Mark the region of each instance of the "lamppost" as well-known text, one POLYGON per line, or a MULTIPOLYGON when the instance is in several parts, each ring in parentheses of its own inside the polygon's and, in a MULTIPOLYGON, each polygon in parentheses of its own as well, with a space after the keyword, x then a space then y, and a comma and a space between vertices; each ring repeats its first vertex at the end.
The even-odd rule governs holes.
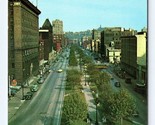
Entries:
MULTIPOLYGON (((24 100, 24 82, 26 81, 22 82, 22 86, 21 84, 22 90, 22 100, 24 100)), ((24 74, 25 69, 23 69, 23 76, 24 76, 25 76, 25 72, 24 74)), ((25 78, 25 77, 22 77, 24 78, 25 78)))
POLYGON ((96 106, 96 121, 95 125, 98 125, 98 119, 97 110, 97 106, 99 102, 98 97, 98 93, 96 93, 96 102, 95 100, 96 106))
POLYGON ((85 63, 84 67, 85 79, 85 87, 86 85, 86 72, 87 68, 86 70, 87 67, 85 63))

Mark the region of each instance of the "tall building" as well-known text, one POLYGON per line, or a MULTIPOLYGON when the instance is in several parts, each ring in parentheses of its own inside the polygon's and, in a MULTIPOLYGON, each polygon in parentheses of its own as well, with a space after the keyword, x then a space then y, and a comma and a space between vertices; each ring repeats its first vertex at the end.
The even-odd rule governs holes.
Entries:
POLYGON ((53 37, 54 49, 58 52, 61 50, 63 42, 64 42, 64 37, 63 26, 63 22, 61 20, 55 19, 57 20, 52 21, 53 29, 53 37))
POLYGON ((119 27, 105 27, 103 31, 101 33, 101 54, 103 57, 107 57, 108 54, 107 51, 108 48, 111 47, 115 49, 121 49, 121 39, 119 39, 123 36, 132 36, 136 34, 138 32, 132 29, 127 30, 127 29, 119 27), (110 43, 114 43, 113 45, 110 43))
POLYGON ((39 62, 38 61, 38 54, 39 56, 38 49, 39 45, 38 44, 39 38, 39 34, 38 29, 39 23, 38 17, 40 13, 41 13, 39 9, 35 7, 32 3, 27 0, 9 0, 8 3, 8 19, 8 24, 9 28, 8 33, 8 46, 9 50, 8 51, 8 55, 9 59, 8 60, 9 76, 10 84, 13 79, 16 79, 19 84, 24 82, 27 79, 33 75, 38 73, 39 62))
POLYGON ((43 25, 39 30, 39 34, 41 39, 44 40, 44 58, 45 60, 49 60, 49 54, 52 50, 53 46, 53 29, 51 24, 49 20, 50 19, 46 19, 43 25))
POLYGON ((114 48, 119 49, 121 49, 120 42, 121 44, 120 36, 121 38, 121 33, 124 29, 120 27, 105 27, 103 31, 101 33, 101 54, 103 57, 107 57, 108 53, 107 50, 110 46, 111 48, 111 43, 114 42, 114 46, 115 44, 114 48))
POLYGON ((57 19, 52 21, 53 29, 53 34, 64 34, 63 29, 63 21, 57 19))
POLYGON ((147 72, 146 67, 146 48, 147 50, 146 45, 146 33, 144 32, 140 32, 136 35, 132 36, 127 36, 121 37, 122 41, 121 46, 121 68, 136 79, 137 79, 139 83, 144 84, 146 84, 147 80, 146 81, 147 77, 146 72, 147 72))
POLYGON ((91 45, 92 51, 96 53, 97 54, 101 53, 100 52, 101 47, 100 49, 101 45, 101 31, 93 29, 92 32, 92 40, 91 45))
POLYGON ((40 51, 39 55, 40 54, 39 64, 40 68, 40 71, 41 73, 45 65, 50 63, 50 61, 54 58, 53 43, 53 29, 51 24, 49 20, 50 19, 46 19, 43 25, 39 30, 39 38, 40 48, 39 53, 40 51))

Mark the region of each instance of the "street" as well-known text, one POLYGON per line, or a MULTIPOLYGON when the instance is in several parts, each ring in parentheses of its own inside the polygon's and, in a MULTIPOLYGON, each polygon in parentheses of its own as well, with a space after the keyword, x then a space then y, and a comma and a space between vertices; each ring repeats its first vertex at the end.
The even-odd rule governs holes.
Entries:
POLYGON ((112 78, 113 76, 114 80, 111 80, 111 84, 114 91, 118 91, 120 88, 124 88, 124 89, 128 90, 128 91, 136 101, 136 107, 139 113, 139 116, 137 117, 133 117, 132 120, 133 121, 136 123, 143 125, 147 125, 148 120, 147 122, 146 118, 147 120, 147 99, 143 97, 143 96, 138 93, 134 91, 134 89, 131 84, 129 84, 125 83, 125 80, 120 78, 113 73, 112 69, 114 68, 110 67, 105 71, 112 75, 112 78), (115 88, 114 83, 113 81, 119 81, 121 83, 121 87, 119 88, 120 87, 116 87, 115 88))
POLYGON ((52 68, 56 69, 54 70, 52 70, 44 82, 41 86, 39 90, 34 94, 32 99, 30 100, 26 100, 15 115, 9 121, 9 125, 52 125, 50 124, 56 125, 60 125, 61 121, 61 108, 63 104, 63 100, 65 87, 65 83, 66 71, 65 73, 67 62, 66 64, 67 60, 65 58, 63 62, 62 62, 58 60, 57 63, 54 64, 52 68), (64 71, 60 73, 56 71, 60 68, 64 71))

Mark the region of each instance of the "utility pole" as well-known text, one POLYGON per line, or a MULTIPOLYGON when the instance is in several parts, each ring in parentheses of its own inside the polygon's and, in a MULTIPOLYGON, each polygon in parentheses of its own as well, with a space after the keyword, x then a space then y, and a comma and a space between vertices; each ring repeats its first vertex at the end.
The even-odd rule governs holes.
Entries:
POLYGON ((36 7, 38 7, 38 0, 36 0, 36 7))

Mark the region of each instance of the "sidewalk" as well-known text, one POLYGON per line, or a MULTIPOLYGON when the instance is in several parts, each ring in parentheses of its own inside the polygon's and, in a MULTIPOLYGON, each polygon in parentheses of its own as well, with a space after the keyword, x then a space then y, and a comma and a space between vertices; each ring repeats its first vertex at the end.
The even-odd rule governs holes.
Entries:
MULTIPOLYGON (((26 100, 22 100, 22 89, 20 89, 15 95, 10 97, 8 101, 8 120, 10 120, 16 113, 20 107, 24 102, 26 100)), ((37 81, 37 77, 35 76, 34 76, 30 78, 28 82, 29 86, 27 88, 26 86, 24 89, 24 93, 28 92, 29 90, 30 92, 30 88, 29 88, 30 85, 37 81)))
MULTIPOLYGON (((95 125, 96 119, 96 109, 95 100, 94 99, 91 91, 89 85, 86 85, 85 87, 85 80, 83 76, 81 84, 83 88, 83 90, 87 104, 88 104, 88 113, 91 124, 91 125, 95 125)), ((99 119, 99 113, 97 113, 98 119, 98 125, 102 125, 102 123, 99 119)))

